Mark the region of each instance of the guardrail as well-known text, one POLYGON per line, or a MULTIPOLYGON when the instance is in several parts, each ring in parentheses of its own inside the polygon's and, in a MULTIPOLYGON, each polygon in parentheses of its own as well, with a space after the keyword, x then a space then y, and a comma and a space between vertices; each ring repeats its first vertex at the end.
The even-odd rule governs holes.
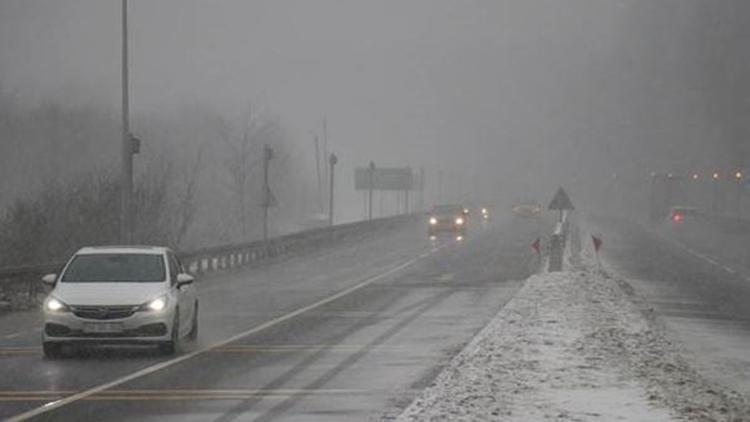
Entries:
POLYGON ((724 231, 739 234, 750 234, 750 220, 738 217, 736 215, 732 215, 704 212, 700 212, 697 214, 698 218, 724 231))
MULTIPOLYGON (((420 214, 412 214, 351 223, 299 232, 263 241, 261 240, 244 243, 205 248, 193 251, 178 252, 178 256, 190 273, 197 275, 255 264, 295 252, 310 250, 347 239, 353 239, 360 235, 366 235, 376 231, 391 230, 416 221, 420 214)), ((0 309, 14 307, 20 304, 31 305, 37 302, 39 294, 45 292, 45 287, 39 280, 44 274, 59 272, 65 263, 59 262, 10 268, 0 268, 0 298, 6 297, 5 302, 0 302, 0 309)))

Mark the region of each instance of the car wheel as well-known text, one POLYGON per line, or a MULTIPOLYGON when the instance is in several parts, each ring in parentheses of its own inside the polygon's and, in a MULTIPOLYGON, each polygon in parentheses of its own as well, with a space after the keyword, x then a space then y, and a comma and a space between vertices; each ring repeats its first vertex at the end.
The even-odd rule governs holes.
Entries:
POLYGON ((172 326, 171 339, 168 341, 164 342, 159 345, 159 348, 162 353, 166 355, 171 355, 176 353, 178 349, 179 343, 179 329, 180 331, 178 315, 180 311, 176 309, 174 321, 172 326))
POLYGON ((49 359, 57 359, 63 357, 62 350, 62 344, 53 342, 43 342, 43 348, 42 346, 44 356, 49 359))
POLYGON ((199 306, 197 301, 194 306, 194 312, 190 332, 188 333, 188 337, 191 341, 195 341, 197 339, 198 333, 198 316, 199 306))

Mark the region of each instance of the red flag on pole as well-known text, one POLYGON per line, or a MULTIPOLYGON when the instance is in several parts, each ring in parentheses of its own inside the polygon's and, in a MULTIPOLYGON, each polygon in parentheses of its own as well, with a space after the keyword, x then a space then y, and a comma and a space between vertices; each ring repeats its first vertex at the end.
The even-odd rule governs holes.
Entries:
POLYGON ((541 252, 541 247, 540 238, 538 238, 533 242, 532 247, 536 252, 538 254, 542 253, 541 252))
POLYGON ((602 239, 601 238, 594 235, 592 235, 592 239, 595 250, 595 252, 597 252, 598 253, 603 243, 602 239))

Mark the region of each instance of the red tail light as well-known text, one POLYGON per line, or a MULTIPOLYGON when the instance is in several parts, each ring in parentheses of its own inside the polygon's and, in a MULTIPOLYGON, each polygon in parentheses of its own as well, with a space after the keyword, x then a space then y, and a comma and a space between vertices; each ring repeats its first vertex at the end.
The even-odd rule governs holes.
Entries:
POLYGON ((683 215, 679 213, 675 213, 674 215, 673 213, 672 220, 675 222, 681 222, 683 219, 683 215))

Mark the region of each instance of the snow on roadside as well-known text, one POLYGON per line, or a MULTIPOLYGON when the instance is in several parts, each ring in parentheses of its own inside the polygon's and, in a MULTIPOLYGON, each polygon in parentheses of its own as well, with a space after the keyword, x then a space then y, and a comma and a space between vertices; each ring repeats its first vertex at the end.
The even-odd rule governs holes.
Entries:
POLYGON ((398 421, 480 421, 484 420, 523 421, 551 420, 564 421, 668 421, 672 420, 723 421, 749 420, 745 402, 702 380, 681 357, 677 348, 665 338, 662 325, 651 315, 644 314, 625 282, 597 271, 593 252, 584 235, 576 228, 571 234, 572 248, 566 259, 572 271, 531 276, 517 294, 459 355, 454 358, 429 387, 398 417, 398 421))
MULTIPOLYGON (((528 279, 522 289, 478 336, 450 363, 421 397, 414 401, 397 420, 405 421, 440 420, 460 421, 493 420, 514 421, 555 420, 586 421, 590 420, 657 421, 672 420, 668 411, 648 403, 646 391, 635 381, 622 377, 606 356, 582 344, 588 334, 595 331, 595 327, 610 321, 612 309, 622 304, 605 289, 596 288, 598 284, 589 274, 582 272, 565 272, 537 275, 528 279)), ((632 320, 629 326, 618 324, 629 331, 644 330, 642 321, 632 320)))

